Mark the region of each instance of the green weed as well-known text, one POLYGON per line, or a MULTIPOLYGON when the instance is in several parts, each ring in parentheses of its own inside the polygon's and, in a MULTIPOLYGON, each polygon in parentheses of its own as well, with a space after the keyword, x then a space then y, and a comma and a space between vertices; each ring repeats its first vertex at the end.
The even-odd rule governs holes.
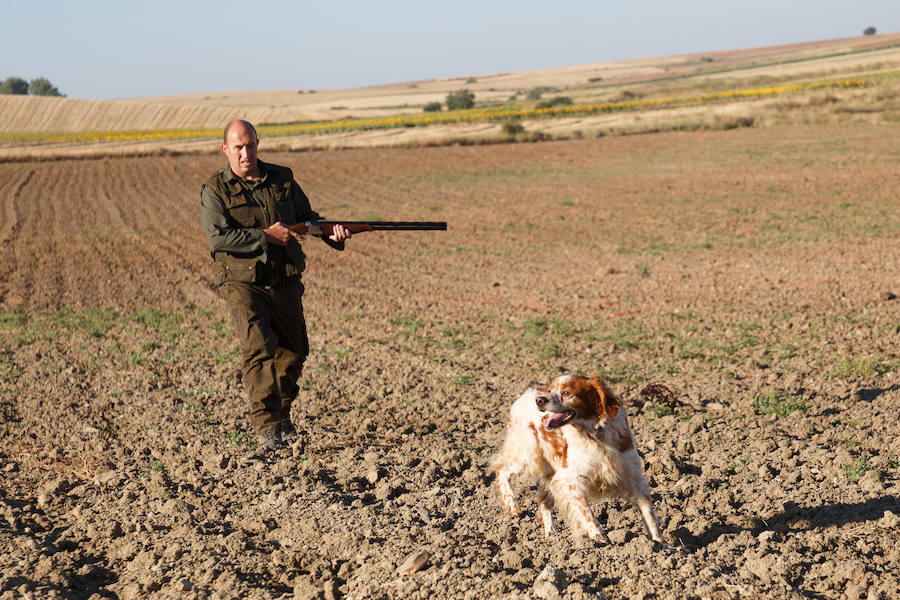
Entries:
POLYGON ((457 327, 445 326, 441 328, 441 334, 446 338, 444 341, 444 347, 455 351, 459 351, 465 349, 469 344, 462 336, 469 333, 457 327))
POLYGON ((790 343, 785 343, 776 347, 776 357, 781 360, 786 360, 797 356, 799 348, 795 345, 790 343))
POLYGON ((152 351, 161 347, 161 345, 158 341, 150 340, 141 344, 140 348, 141 352, 147 353, 152 351))
POLYGON ((235 361, 241 352, 236 350, 232 350, 214 355, 213 359, 216 364, 223 364, 235 361))
POLYGON ((644 411, 647 415, 647 420, 654 420, 654 419, 675 414, 675 410, 666 405, 647 404, 644 408, 644 411))
POLYGON ((743 470, 747 469, 749 459, 745 457, 738 457, 732 464, 727 467, 727 470, 732 473, 736 473, 743 470))
POLYGON ((135 314, 131 319, 131 321, 145 325, 159 333, 164 341, 171 343, 182 337, 183 333, 180 326, 182 316, 174 313, 164 313, 151 308, 146 308, 135 314))
POLYGON ((892 365, 885 362, 879 357, 867 358, 858 357, 848 358, 841 359, 837 367, 829 373, 829 376, 848 379, 869 378, 878 375, 882 375, 892 370, 892 365))
POLYGON ((27 320, 26 317, 25 312, 21 309, 6 310, 0 309, 0 326, 8 330, 18 329, 24 326, 27 320))
POLYGON ((473 384, 473 377, 470 375, 458 375, 453 377, 451 381, 451 385, 455 387, 458 386, 469 386, 473 384))
POLYGON ((642 346, 649 349, 649 345, 643 342, 647 334, 646 329, 639 323, 635 321, 626 321, 617 324, 610 330, 604 333, 600 334, 600 339, 611 342, 616 350, 622 350, 637 349, 642 346))
POLYGON ((642 373, 638 371, 638 367, 632 362, 614 361, 608 365, 602 367, 598 367, 596 371, 602 378, 611 383, 624 383, 629 385, 633 385, 643 382, 645 378, 642 373))
POLYGON ((532 352, 537 361, 546 361, 560 357, 560 346, 567 340, 571 338, 579 331, 579 326, 564 320, 540 317, 528 319, 520 328, 518 337, 522 347, 532 352))
POLYGON ((256 449, 257 443, 256 437, 250 432, 240 429, 233 429, 225 433, 225 444, 227 447, 239 449, 244 449, 248 451, 252 451, 256 449))
POLYGON ((165 477, 168 477, 168 470, 160 459, 151 459, 147 465, 139 474, 138 476, 143 479, 150 479, 154 473, 159 473, 165 477))
POLYGON ((798 398, 780 391, 773 391, 757 398, 754 402, 754 408, 757 414, 763 415, 770 414, 774 414, 780 417, 785 417, 795 411, 805 411, 807 407, 802 398, 798 398))
POLYGON ((391 319, 388 321, 392 324, 400 326, 404 330, 404 334, 411 337, 416 337, 418 330, 425 324, 406 315, 391 319))
POLYGON ((212 322, 211 326, 214 332, 214 339, 222 339, 228 337, 230 337, 234 335, 233 327, 228 324, 221 323, 217 322, 212 322))
POLYGON ((845 463, 840 465, 841 473, 851 482, 857 482, 866 472, 875 468, 869 464, 869 455, 861 455, 852 463, 845 463))

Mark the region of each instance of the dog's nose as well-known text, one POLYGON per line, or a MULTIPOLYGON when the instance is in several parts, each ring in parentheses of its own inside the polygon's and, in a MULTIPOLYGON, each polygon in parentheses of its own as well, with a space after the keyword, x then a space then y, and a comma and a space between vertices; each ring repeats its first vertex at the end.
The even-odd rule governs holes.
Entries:
POLYGON ((535 400, 538 408, 541 409, 545 406, 548 400, 547 396, 538 395, 535 400))

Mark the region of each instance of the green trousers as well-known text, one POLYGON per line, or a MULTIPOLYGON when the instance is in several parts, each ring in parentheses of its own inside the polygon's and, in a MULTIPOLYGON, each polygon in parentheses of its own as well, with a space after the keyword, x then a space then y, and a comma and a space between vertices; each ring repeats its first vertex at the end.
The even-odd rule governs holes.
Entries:
POLYGON ((269 288, 251 284, 234 282, 222 285, 219 289, 233 317, 237 334, 243 349, 242 378, 249 402, 249 418, 256 433, 273 429, 281 420, 289 418, 291 405, 299 391, 298 383, 308 351, 308 339, 302 304, 303 287, 300 283, 276 288, 269 288))

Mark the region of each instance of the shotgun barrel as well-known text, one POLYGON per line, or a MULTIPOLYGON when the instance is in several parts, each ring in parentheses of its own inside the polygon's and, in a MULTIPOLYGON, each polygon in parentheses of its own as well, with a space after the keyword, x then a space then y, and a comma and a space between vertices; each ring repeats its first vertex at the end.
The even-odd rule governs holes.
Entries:
POLYGON ((314 235, 331 235, 335 225, 342 225, 352 233, 358 233, 366 231, 407 231, 430 230, 447 230, 447 222, 392 221, 338 221, 322 220, 320 221, 310 221, 289 226, 287 227, 296 233, 314 235))

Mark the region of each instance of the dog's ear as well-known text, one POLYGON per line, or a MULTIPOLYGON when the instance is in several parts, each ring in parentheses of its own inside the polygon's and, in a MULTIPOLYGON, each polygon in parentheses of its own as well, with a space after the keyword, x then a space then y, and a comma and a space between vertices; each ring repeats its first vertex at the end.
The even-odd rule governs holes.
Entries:
POLYGON ((596 411, 599 418, 615 418, 619 409, 619 403, 618 399, 612 391, 599 376, 594 376, 589 380, 589 384, 594 388, 597 394, 597 402, 596 411))

